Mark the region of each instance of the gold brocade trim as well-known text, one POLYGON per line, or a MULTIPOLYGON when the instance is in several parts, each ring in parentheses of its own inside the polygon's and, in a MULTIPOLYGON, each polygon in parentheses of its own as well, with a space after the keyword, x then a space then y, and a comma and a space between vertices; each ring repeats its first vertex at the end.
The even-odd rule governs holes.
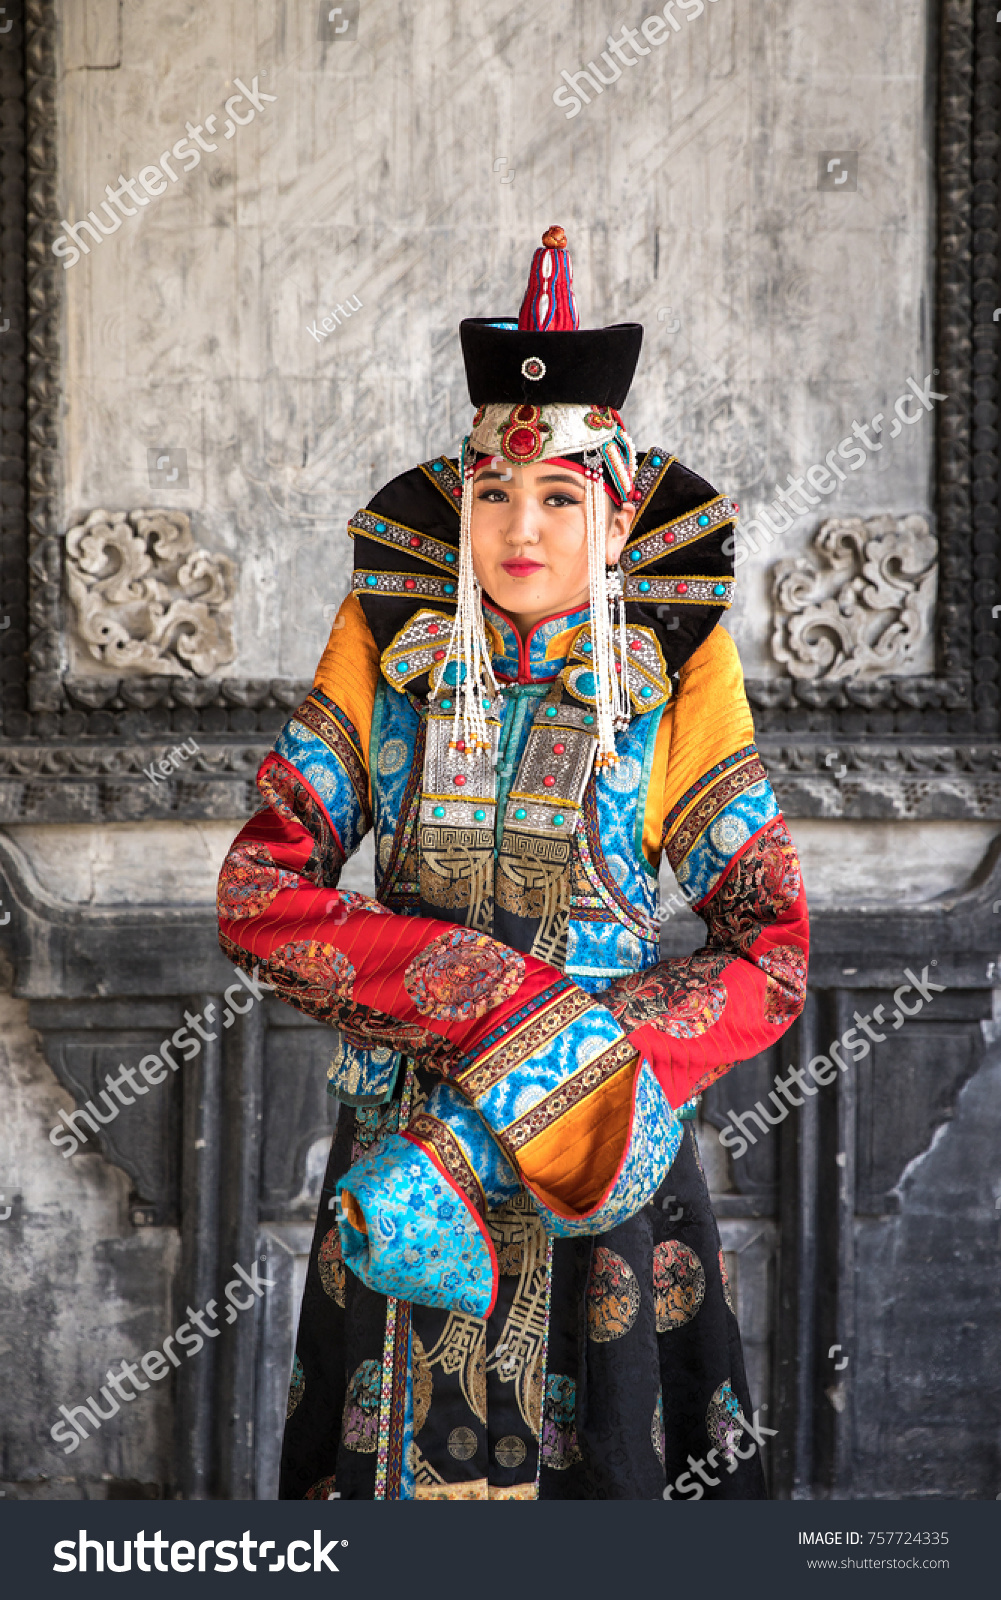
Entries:
POLYGON ((493 1500, 504 1500, 533 1501, 538 1497, 535 1483, 533 1481, 508 1487, 499 1487, 488 1484, 488 1499, 493 1500))
POLYGON ((435 1155, 453 1183, 465 1196, 482 1218, 487 1212, 486 1199, 478 1177, 471 1165, 465 1151, 450 1128, 438 1118, 423 1111, 411 1119, 407 1130, 435 1155))
POLYGON ((666 842, 667 855, 674 871, 722 809, 740 794, 767 778, 767 774, 758 754, 754 749, 747 760, 740 765, 729 769, 697 796, 666 842))
POLYGON ((488 932, 492 915, 493 835, 481 829, 458 827, 441 827, 421 824, 419 834, 421 899, 427 906, 447 912, 465 911, 465 924, 477 931, 488 932))
POLYGON ((510 1072, 546 1045, 579 1018, 597 1006, 597 1000, 575 988, 564 992, 520 1025, 514 1028, 467 1071, 458 1075, 456 1081, 468 1098, 476 1100, 510 1072))
POLYGON ((439 1365, 446 1374, 459 1373, 461 1390, 466 1403, 483 1426, 487 1423, 486 1322, 458 1312, 450 1312, 441 1335, 426 1356, 428 1368, 439 1365))
POLYGON ((415 1500, 444 1500, 467 1501, 484 1500, 502 1495, 512 1498, 507 1491, 493 1491, 489 1489, 486 1478, 451 1484, 415 1483, 415 1500))
POLYGON ((570 841, 526 836, 506 828, 494 871, 496 903, 509 913, 538 923, 530 954, 562 970, 565 966, 570 904, 570 841))
POLYGON ((523 1191, 488 1216, 488 1228, 496 1250, 500 1272, 506 1275, 518 1274, 519 1280, 498 1340, 487 1356, 486 1368, 503 1383, 514 1383, 520 1414, 534 1437, 539 1440, 544 1383, 544 1370, 548 1320, 548 1237, 529 1197, 523 1191))
POLYGON ((514 1152, 520 1150, 570 1110, 604 1086, 610 1079, 636 1062, 638 1055, 636 1048, 626 1037, 602 1052, 523 1116, 498 1133, 498 1140, 506 1151, 514 1152))

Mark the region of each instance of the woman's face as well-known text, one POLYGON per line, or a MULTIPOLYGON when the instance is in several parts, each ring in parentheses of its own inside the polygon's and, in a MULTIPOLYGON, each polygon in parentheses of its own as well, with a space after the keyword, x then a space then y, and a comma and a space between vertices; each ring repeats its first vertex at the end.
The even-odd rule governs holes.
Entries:
MULTIPOLYGON (((585 478, 556 461, 515 467, 496 457, 491 464, 480 469, 475 475, 471 535, 474 571, 486 595, 516 623, 523 637, 542 619, 587 605, 589 593, 585 508, 585 478)), ((629 503, 617 512, 605 494, 607 511, 606 564, 617 563, 636 510, 629 503)))

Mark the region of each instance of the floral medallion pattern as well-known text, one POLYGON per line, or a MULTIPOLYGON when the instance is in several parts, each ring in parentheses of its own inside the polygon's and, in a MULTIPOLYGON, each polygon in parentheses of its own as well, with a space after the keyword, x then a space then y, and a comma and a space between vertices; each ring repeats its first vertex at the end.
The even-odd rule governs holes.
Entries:
POLYGON ((801 1012, 805 1000, 807 980, 807 954, 799 945, 777 945, 757 957, 757 964, 766 974, 768 979, 765 998, 764 1011, 766 1020, 777 1025, 788 1023, 801 1012))
POLYGON ((408 966, 404 979, 404 986, 420 1013, 436 1020, 464 1020, 482 1017, 516 992, 524 977, 525 962, 523 957, 486 935, 462 928, 457 928, 432 940, 408 966))
POLYGON ((343 1256, 339 1231, 336 1224, 326 1235, 321 1244, 317 1259, 318 1271, 324 1292, 343 1310, 346 1303, 346 1272, 343 1256))
POLYGON ((588 1335, 591 1339, 600 1343, 609 1342, 628 1333, 634 1324, 640 1307, 641 1295, 639 1284, 632 1269, 623 1257, 605 1246, 598 1246, 594 1252, 587 1294, 588 1335))
POLYGON ((374 1453, 377 1448, 378 1419, 381 1376, 379 1362, 369 1358, 359 1365, 349 1381, 342 1420, 342 1441, 347 1448, 363 1453, 374 1453))
POLYGON ((705 1272, 697 1254, 687 1246, 676 1240, 666 1240, 655 1247, 653 1257, 653 1281, 656 1327, 659 1334, 682 1327, 698 1313, 704 1298, 706 1281, 705 1272))

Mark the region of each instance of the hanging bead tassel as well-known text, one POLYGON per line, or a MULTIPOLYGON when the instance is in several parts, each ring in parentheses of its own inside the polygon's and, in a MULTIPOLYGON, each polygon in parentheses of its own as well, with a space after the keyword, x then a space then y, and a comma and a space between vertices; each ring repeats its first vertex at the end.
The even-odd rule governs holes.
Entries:
POLYGON ((453 660, 456 664, 455 711, 450 748, 470 757, 480 750, 493 753, 494 740, 487 722, 487 711, 499 690, 493 671, 482 617, 482 590, 476 578, 472 559, 471 530, 473 498, 473 452, 468 450, 468 437, 462 447, 463 488, 461 501, 458 588, 456 615, 436 693, 440 694, 448 667, 453 660))
POLYGON ((597 738, 596 769, 617 765, 619 761, 615 745, 615 729, 621 705, 615 657, 615 645, 606 574, 606 529, 605 500, 600 453, 590 453, 584 457, 587 476, 585 504, 588 553, 590 611, 592 645, 592 669, 595 681, 597 738))
POLYGON ((627 634, 623 582, 618 567, 608 568, 606 579, 606 590, 610 611, 612 615, 613 651, 615 647, 614 638, 617 625, 617 640, 618 654, 615 673, 615 699, 613 716, 616 730, 621 731, 630 725, 630 705, 628 685, 628 673, 627 634))

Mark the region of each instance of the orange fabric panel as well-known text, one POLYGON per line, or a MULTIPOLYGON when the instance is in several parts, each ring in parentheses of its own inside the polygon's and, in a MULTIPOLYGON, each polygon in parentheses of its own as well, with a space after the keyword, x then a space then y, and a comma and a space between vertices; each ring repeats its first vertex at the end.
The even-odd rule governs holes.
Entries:
POLYGON ((314 685, 335 702, 357 728, 365 765, 369 768, 369 741, 375 696, 380 674, 380 658, 376 643, 369 629, 358 596, 352 593, 343 602, 334 621, 328 641, 315 673, 314 685))
POLYGON ((655 868, 659 866, 662 852, 661 848, 664 819, 667 813, 664 800, 673 728, 674 705, 670 702, 665 708, 658 728, 646 797, 642 837, 642 847, 648 862, 655 868))
POLYGON ((615 1178, 629 1140, 632 1122, 634 1082, 639 1063, 638 1058, 556 1123, 522 1147, 517 1156, 522 1176, 551 1208, 568 1216, 584 1215, 600 1203, 615 1178))
POLYGON ((349 1191, 343 1190, 340 1197, 344 1214, 350 1225, 363 1235, 367 1237, 368 1231, 367 1223, 359 1201, 349 1191))
POLYGON ((728 633, 719 624, 681 670, 678 697, 667 709, 662 723, 661 738, 671 738, 666 758, 659 738, 644 824, 644 841, 655 825, 659 843, 664 819, 682 795, 713 766, 754 741, 753 720, 744 687, 743 674, 737 648, 728 633), (657 799, 654 783, 658 758, 663 761, 664 783, 657 799), (661 809, 655 824, 650 808, 658 803, 661 809), (669 735, 662 731, 669 724, 669 735))

